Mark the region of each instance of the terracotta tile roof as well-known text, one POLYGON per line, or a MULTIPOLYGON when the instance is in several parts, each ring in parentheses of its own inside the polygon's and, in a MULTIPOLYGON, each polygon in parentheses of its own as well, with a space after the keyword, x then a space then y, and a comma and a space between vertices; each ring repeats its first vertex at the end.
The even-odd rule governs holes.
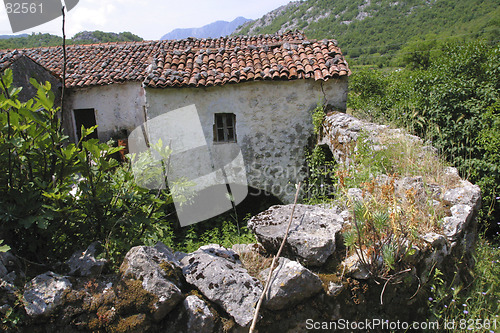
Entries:
MULTIPOLYGON (((66 83, 67 87, 83 87, 133 81, 143 82, 145 86, 158 88, 196 86, 208 86, 257 80, 282 80, 305 79, 324 80, 349 75, 349 68, 335 40, 307 40, 301 33, 291 32, 283 35, 271 35, 226 37, 214 39, 195 39, 191 38, 174 41, 153 41, 80 45, 67 45, 67 68, 66 83)), ((59 77, 62 75, 62 46, 42 48, 25 49, 17 51, 0 50, 0 69, 7 67, 18 57, 24 55, 43 66, 59 77)))

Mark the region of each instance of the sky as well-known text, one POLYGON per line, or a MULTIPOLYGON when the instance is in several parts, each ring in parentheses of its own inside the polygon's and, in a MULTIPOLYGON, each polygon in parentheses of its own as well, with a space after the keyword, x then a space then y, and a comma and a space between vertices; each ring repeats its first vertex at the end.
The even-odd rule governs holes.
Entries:
MULTIPOLYGON (((80 0, 76 7, 67 12, 65 28, 67 38, 71 38, 76 33, 85 30, 89 31, 98 30, 117 33, 127 31, 131 32, 147 40, 159 39, 165 34, 176 28, 189 28, 200 27, 218 20, 232 21, 240 15, 250 19, 255 19, 259 18, 268 12, 290 2, 290 0, 80 0)), ((30 34, 34 32, 48 33, 56 35, 62 35, 62 19, 59 17, 49 22, 27 30, 16 33, 18 34, 25 33, 30 34)), ((13 33, 8 19, 5 7, 0 5, 0 35, 8 35, 13 33)))

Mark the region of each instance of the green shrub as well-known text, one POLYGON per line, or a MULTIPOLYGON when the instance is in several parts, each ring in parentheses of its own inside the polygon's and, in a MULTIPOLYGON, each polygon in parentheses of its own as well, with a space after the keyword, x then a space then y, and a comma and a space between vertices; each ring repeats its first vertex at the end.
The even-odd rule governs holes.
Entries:
MULTIPOLYGON (((129 163, 121 165, 111 157, 120 149, 100 142, 96 139, 82 140, 78 144, 71 143, 61 130, 58 108, 54 108, 54 98, 49 82, 44 85, 31 81, 37 89, 37 96, 23 104, 17 98, 20 89, 12 87, 12 72, 7 69, 1 78, 3 93, 0 97, 0 120, 2 125, 0 133, 0 228, 0 239, 4 239, 6 244, 15 250, 17 254, 38 262, 50 258, 55 260, 66 259, 69 253, 87 246, 96 239, 104 244, 109 257, 117 261, 131 246, 139 244, 145 236, 161 229, 168 229, 168 216, 172 199, 168 190, 150 191, 137 186, 129 163)), ((96 128, 82 129, 83 139, 96 128)))
POLYGON ((498 296, 500 292, 500 247, 491 243, 481 236, 476 251, 476 261, 472 283, 463 283, 458 279, 447 283, 443 280, 441 271, 436 271, 432 280, 426 287, 430 295, 428 300, 430 309, 433 316, 440 321, 440 327, 444 327, 444 322, 455 322, 460 331, 491 332, 500 332, 500 304, 498 296), (475 325, 483 325, 481 327, 475 325))
POLYGON ((483 226, 497 231, 496 224, 500 219, 500 171, 499 165, 500 115, 499 101, 500 83, 500 44, 493 45, 481 41, 476 42, 444 44, 439 52, 429 58, 429 63, 421 69, 405 69, 387 73, 368 71, 360 71, 351 77, 351 94, 347 105, 358 115, 367 117, 378 122, 391 122, 399 127, 405 127, 416 134, 429 140, 442 152, 444 156, 458 168, 462 176, 481 186, 483 194, 483 226))

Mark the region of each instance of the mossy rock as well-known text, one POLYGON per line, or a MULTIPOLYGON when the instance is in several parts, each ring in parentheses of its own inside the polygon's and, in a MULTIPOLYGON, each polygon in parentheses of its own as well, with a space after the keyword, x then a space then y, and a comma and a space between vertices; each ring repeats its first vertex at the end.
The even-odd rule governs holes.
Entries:
POLYGON ((148 331, 151 327, 150 322, 145 314, 137 314, 125 318, 121 318, 117 323, 110 326, 109 331, 113 333, 140 333, 148 331))

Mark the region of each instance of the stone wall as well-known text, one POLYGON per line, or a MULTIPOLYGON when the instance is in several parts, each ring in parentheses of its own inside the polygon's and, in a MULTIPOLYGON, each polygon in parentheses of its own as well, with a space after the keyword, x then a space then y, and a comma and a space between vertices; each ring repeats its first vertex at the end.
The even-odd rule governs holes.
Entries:
MULTIPOLYGON (((22 265, 11 253, 0 254, 0 273, 2 294, 0 311, 6 312, 13 303, 16 291, 20 292, 28 320, 21 325, 28 329, 56 332, 106 330, 116 332, 246 332, 251 322, 256 304, 269 271, 270 259, 276 252, 284 236, 293 205, 274 206, 250 219, 247 226, 255 233, 259 243, 246 245, 238 244, 229 250, 215 244, 203 246, 192 253, 175 252, 159 242, 155 247, 140 246, 132 248, 125 257, 118 275, 101 275, 103 262, 95 259, 98 251, 96 245, 73 255, 58 273, 48 272, 38 276, 22 287, 22 265)), ((427 309, 431 278, 435 268, 439 268, 447 281, 466 279, 476 236, 476 215, 481 201, 479 188, 460 178, 455 168, 447 168, 447 176, 456 178, 455 186, 431 192, 435 198, 449 203, 449 215, 443 218, 441 230, 421 233, 405 269, 382 279, 368 272, 356 255, 348 256, 343 241, 346 228, 352 221, 351 213, 340 203, 329 207, 297 205, 284 251, 272 276, 272 282, 261 311, 257 328, 259 332, 301 332, 315 328, 334 327, 346 321, 374 320, 380 324, 385 321, 422 321, 428 319, 427 309)), ((334 155, 349 159, 360 131, 371 131, 375 146, 378 129, 382 128, 340 113, 327 116, 328 132, 324 135, 330 137, 334 155), (347 143, 348 147, 340 147, 339 142, 347 143)), ((423 186, 419 177, 397 179, 394 187, 418 191, 423 186)), ((349 189, 349 196, 359 196, 361 189, 349 189)), ((370 331, 387 331, 378 326, 370 331)))
POLYGON ((345 110, 347 95, 347 79, 333 79, 326 82, 307 80, 300 80, 272 82, 263 81, 211 87, 155 89, 146 89, 148 105, 147 110, 149 120, 180 108, 195 105, 198 113, 206 143, 211 150, 214 145, 214 113, 234 113, 236 117, 236 130, 237 144, 241 150, 246 168, 248 185, 271 193, 284 202, 292 202, 295 190, 293 184, 300 180, 305 159, 305 150, 312 132, 311 112, 319 102, 325 101, 337 110, 345 110))

